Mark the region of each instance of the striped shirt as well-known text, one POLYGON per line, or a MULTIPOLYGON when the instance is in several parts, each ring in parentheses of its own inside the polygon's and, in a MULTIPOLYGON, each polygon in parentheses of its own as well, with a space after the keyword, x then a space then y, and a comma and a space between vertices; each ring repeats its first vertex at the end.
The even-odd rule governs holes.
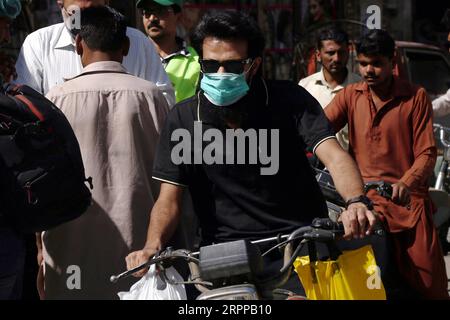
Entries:
MULTIPOLYGON (((26 84, 45 95, 53 86, 62 84, 65 80, 73 77, 81 73, 83 69, 80 58, 76 52, 73 39, 63 22, 40 29, 28 35, 24 42, 16 64, 16 69, 18 76, 17 83, 26 84)), ((158 54, 154 46, 141 31, 131 28, 127 28, 127 35, 130 39, 130 48, 129 53, 124 59, 123 64, 126 70, 131 74, 155 83, 163 93, 170 107, 175 104, 174 90, 162 65, 158 54)))

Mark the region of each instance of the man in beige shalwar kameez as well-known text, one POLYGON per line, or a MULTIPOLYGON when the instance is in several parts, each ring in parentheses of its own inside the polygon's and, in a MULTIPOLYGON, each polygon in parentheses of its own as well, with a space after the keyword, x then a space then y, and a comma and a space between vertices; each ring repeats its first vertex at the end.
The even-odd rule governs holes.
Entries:
POLYGON ((133 279, 125 280, 116 285, 109 282, 110 275, 126 270, 125 259, 126 253, 144 246, 150 211, 159 191, 158 186, 152 178, 153 158, 161 127, 169 109, 164 96, 154 84, 126 73, 121 63, 128 50, 129 45, 124 17, 108 7, 88 8, 83 11, 81 32, 76 39, 76 46, 84 68, 81 75, 51 90, 46 96, 64 112, 73 127, 79 141, 87 176, 93 177, 93 204, 83 216, 76 220, 44 233, 42 237, 45 268, 45 299, 117 299, 117 292, 130 289, 133 279))

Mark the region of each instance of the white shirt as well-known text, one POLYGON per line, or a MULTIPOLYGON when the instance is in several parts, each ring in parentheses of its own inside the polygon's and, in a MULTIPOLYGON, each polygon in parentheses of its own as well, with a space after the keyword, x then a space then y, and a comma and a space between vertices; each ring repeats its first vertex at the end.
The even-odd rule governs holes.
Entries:
POLYGON ((450 114, 450 89, 449 89, 446 94, 443 95, 436 99, 432 101, 433 109, 433 113, 434 117, 442 117, 446 116, 450 114))
POLYGON ((313 96, 319 101, 320 105, 324 108, 333 100, 337 93, 348 85, 352 83, 358 82, 362 80, 360 76, 356 74, 350 72, 345 80, 342 84, 338 85, 332 89, 325 79, 323 72, 323 69, 321 71, 301 80, 298 84, 303 87, 313 96))
MULTIPOLYGON (((345 80, 342 84, 338 85, 332 89, 325 79, 322 68, 322 70, 306 78, 302 79, 298 84, 303 87, 319 102, 323 109, 332 101, 338 92, 345 88, 349 84, 358 82, 362 80, 360 76, 354 73, 349 72, 345 80)), ((336 135, 337 139, 341 145, 344 149, 348 150, 348 130, 347 125, 336 135)))
MULTIPOLYGON (((18 76, 16 83, 26 84, 45 95, 53 87, 64 83, 64 80, 74 77, 82 72, 81 60, 76 51, 72 36, 63 23, 61 23, 40 29, 28 35, 23 44, 16 65, 16 69, 18 76)), ((133 28, 127 28, 127 35, 130 39, 130 48, 129 53, 124 59, 123 64, 127 71, 131 74, 152 82, 161 90, 170 106, 175 105, 175 99, 173 87, 161 63, 155 48, 143 33, 133 28)))

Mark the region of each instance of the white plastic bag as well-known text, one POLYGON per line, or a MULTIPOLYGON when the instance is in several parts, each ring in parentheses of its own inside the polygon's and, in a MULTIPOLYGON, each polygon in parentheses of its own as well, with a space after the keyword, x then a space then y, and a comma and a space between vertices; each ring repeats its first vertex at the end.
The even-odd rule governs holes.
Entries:
MULTIPOLYGON (((157 274, 155 265, 151 265, 150 269, 145 276, 144 276, 130 288, 130 292, 119 292, 118 295, 121 300, 187 300, 186 292, 184 285, 173 285, 163 280, 157 274)), ((172 282, 179 282, 184 280, 173 267, 171 267, 165 270, 166 277, 172 282)))

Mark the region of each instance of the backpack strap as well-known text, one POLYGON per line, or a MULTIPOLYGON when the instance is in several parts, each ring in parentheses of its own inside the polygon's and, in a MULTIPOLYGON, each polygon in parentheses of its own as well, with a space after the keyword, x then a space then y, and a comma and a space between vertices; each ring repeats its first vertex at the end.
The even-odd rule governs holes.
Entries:
POLYGON ((40 121, 44 121, 45 119, 44 115, 41 113, 39 109, 35 106, 33 102, 26 97, 24 93, 27 87, 27 86, 20 85, 17 85, 13 86, 8 86, 6 90, 6 94, 9 95, 22 102, 39 120, 40 121), (23 91, 22 92, 23 87, 25 90, 23 91))
POLYGON ((30 110, 40 121, 44 121, 45 119, 45 117, 43 115, 33 103, 27 98, 23 95, 19 95, 21 94, 15 96, 15 98, 19 100, 25 104, 30 110))

